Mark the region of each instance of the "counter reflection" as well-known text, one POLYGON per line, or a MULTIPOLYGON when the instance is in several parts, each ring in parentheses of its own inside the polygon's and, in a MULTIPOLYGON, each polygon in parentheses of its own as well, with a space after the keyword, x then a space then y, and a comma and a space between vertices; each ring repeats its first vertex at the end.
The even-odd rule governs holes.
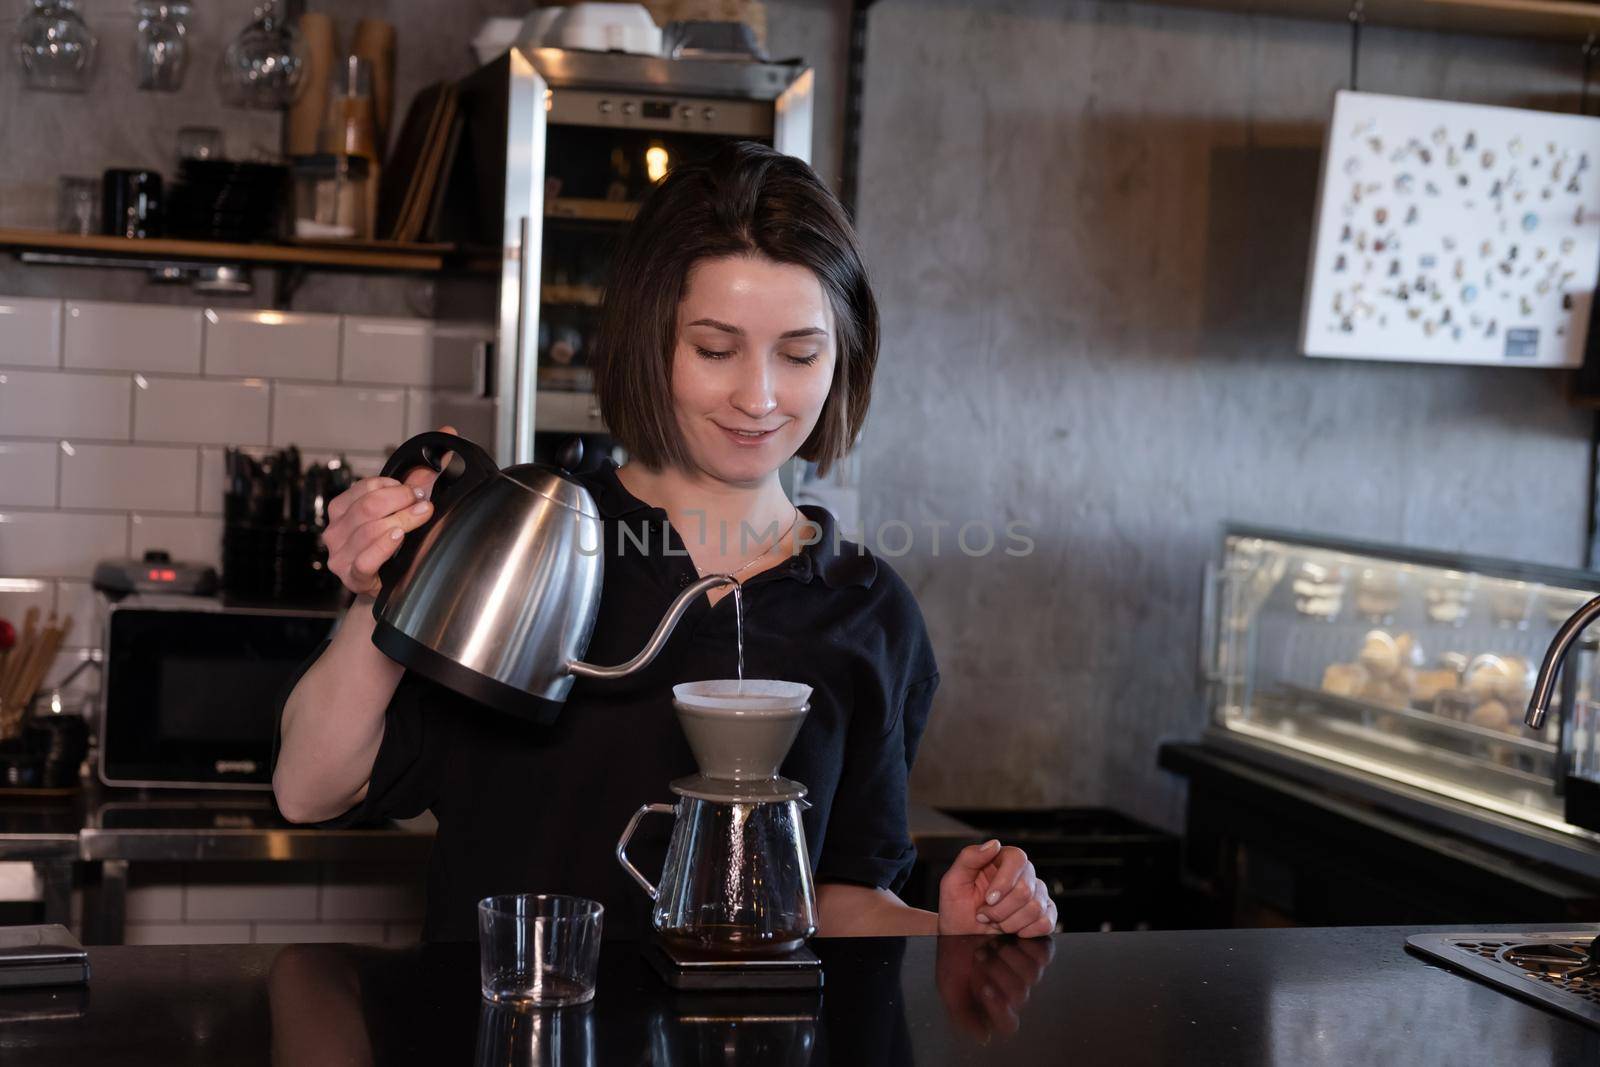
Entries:
POLYGON ((1007 937, 952 937, 935 939, 820 939, 815 943, 827 980, 823 991, 677 993, 658 981, 633 945, 615 944, 603 949, 597 997, 587 1006, 519 1012, 480 1001, 475 984, 476 951, 466 944, 402 949, 343 945, 292 945, 277 952, 266 977, 274 1064, 357 1067, 398 1062, 461 1062, 469 1053, 480 1067, 582 1067, 618 1063, 636 1067, 730 1067, 735 1064, 794 1067, 871 1063, 883 1067, 909 1067, 917 1062, 917 1044, 931 1039, 946 1057, 954 1044, 997 1045, 1024 1027, 1030 995, 1054 957, 1054 944, 1048 939, 1020 941, 1007 937), (914 1044, 907 1014, 920 1020, 914 1044))

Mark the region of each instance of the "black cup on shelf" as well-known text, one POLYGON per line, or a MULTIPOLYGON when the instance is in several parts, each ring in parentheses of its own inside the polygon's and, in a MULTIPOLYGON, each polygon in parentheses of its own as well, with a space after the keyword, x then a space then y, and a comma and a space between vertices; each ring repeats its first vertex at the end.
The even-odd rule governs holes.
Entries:
POLYGON ((41 713, 37 711, 24 723, 24 745, 41 759, 37 786, 53 789, 69 788, 77 784, 82 763, 87 753, 89 732, 86 720, 80 715, 68 713, 41 713))
POLYGON ((289 169, 280 165, 236 161, 187 159, 182 162, 177 180, 173 183, 166 212, 168 231, 175 236, 206 240, 246 242, 268 238, 277 228, 279 215, 287 196, 289 169))
POLYGON ((44 774, 45 758, 41 753, 31 750, 23 738, 0 742, 0 789, 36 789, 42 786, 44 774))
POLYGON ((317 463, 302 471, 300 451, 292 447, 256 457, 236 448, 225 451, 226 487, 224 500, 223 583, 229 598, 238 601, 317 604, 338 600, 341 586, 326 567, 327 555, 320 536, 327 521, 326 504, 354 481, 345 462, 317 463))
POLYGON ((134 169, 107 169, 102 178, 102 230, 106 235, 133 238, 159 237, 165 234, 161 175, 153 171, 134 169))

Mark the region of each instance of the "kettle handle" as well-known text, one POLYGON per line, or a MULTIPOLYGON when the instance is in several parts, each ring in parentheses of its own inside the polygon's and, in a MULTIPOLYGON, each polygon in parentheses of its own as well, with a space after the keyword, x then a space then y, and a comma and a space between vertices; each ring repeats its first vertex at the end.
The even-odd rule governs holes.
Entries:
POLYGON ((616 846, 615 855, 621 865, 645 891, 651 900, 658 899, 658 888, 647 879, 626 856, 626 848, 643 817, 649 814, 663 814, 672 815, 676 813, 676 805, 662 804, 643 804, 632 816, 616 846))
POLYGON ((389 458, 382 469, 381 476, 398 479, 414 467, 425 466, 458 479, 468 474, 476 475, 475 481, 499 473, 499 467, 488 453, 474 442, 460 436, 440 431, 425 431, 414 436, 400 445, 389 458), (454 462, 447 467, 443 463, 445 454, 453 454, 462 460, 462 468, 458 471, 454 462))
POLYGON ((380 476, 399 480, 414 467, 425 466, 439 472, 430 497, 434 507, 427 520, 402 540, 397 550, 379 569, 380 589, 375 606, 380 611, 387 602, 389 591, 410 566, 429 529, 461 495, 499 473, 499 467, 486 451, 468 439, 440 431, 428 431, 414 436, 400 445, 385 463, 380 476))

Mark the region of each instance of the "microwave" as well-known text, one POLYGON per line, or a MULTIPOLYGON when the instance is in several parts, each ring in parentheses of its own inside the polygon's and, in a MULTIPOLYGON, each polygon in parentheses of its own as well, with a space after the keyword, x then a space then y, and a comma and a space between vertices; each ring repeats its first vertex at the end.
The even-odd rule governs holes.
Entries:
POLYGON ((338 615, 332 610, 229 606, 219 599, 192 597, 133 597, 111 606, 106 616, 104 685, 101 700, 99 777, 110 786, 269 790, 278 707, 296 670, 328 639, 338 615))

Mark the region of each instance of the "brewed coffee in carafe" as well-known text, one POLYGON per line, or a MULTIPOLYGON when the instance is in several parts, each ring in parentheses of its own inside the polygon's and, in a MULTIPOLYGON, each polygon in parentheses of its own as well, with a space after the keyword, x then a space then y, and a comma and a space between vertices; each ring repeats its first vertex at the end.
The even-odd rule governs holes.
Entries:
POLYGON ((677 803, 644 805, 635 813, 617 847, 617 858, 653 900, 652 926, 663 942, 696 953, 740 957, 775 956, 796 952, 816 930, 816 903, 801 814, 805 807, 806 786, 776 775, 809 708, 810 686, 785 681, 728 679, 675 685, 673 703, 701 773, 670 783, 677 803), (626 845, 641 820, 648 814, 672 814, 675 822, 659 886, 651 883, 627 858, 626 845))

